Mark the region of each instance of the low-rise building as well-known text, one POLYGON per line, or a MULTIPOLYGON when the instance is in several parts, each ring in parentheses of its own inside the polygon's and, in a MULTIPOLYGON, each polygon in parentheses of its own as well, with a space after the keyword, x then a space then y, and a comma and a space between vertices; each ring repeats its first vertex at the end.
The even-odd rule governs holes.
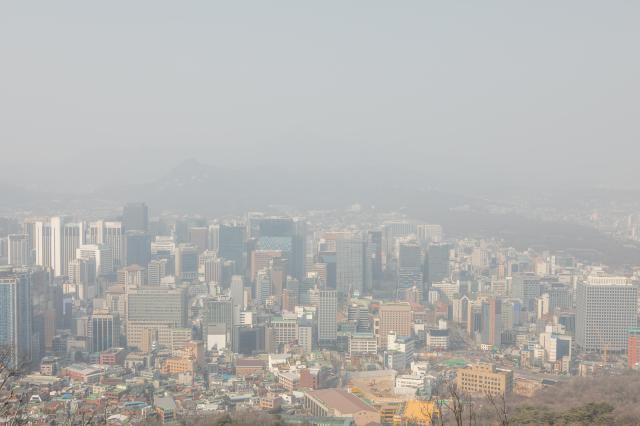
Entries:
POLYGON ((349 354, 351 357, 364 356, 376 356, 378 349, 378 344, 376 336, 372 333, 352 333, 349 339, 349 354))
POLYGON ((380 423, 380 416, 379 412, 356 396, 344 390, 335 388, 310 391, 305 393, 304 403, 304 407, 307 413, 312 416, 329 417, 352 417, 356 426, 363 426, 372 423, 380 423))
POLYGON ((426 343, 427 347, 431 350, 447 350, 449 347, 449 330, 445 329, 432 329, 427 332, 426 339, 426 343))
POLYGON ((100 364, 111 365, 122 365, 126 357, 127 351, 123 348, 110 348, 100 353, 100 357, 99 360, 100 364))
POLYGON ((252 359, 246 358, 236 360, 235 365, 235 374, 238 376, 245 376, 260 372, 265 370, 265 362, 261 360, 257 359, 252 359))
POLYGON ((479 393, 497 395, 506 394, 510 394, 513 388, 513 371, 507 370, 497 369, 494 364, 480 363, 457 370, 455 382, 460 391, 470 393, 479 393))

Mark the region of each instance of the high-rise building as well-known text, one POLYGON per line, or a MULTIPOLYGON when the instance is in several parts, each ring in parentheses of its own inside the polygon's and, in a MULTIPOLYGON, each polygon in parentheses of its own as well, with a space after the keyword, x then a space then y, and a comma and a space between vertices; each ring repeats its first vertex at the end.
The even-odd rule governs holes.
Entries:
POLYGON ((191 281, 198 278, 198 250, 194 245, 188 244, 179 244, 175 251, 175 273, 176 279, 184 281, 191 281))
POLYGON ((380 306, 379 311, 379 328, 378 332, 379 346, 382 350, 387 348, 387 339, 390 332, 394 332, 398 336, 402 337, 407 336, 411 336, 412 322, 412 313, 410 303, 385 303, 380 306))
POLYGON ((51 258, 51 265, 54 270, 54 276, 64 276, 68 275, 68 268, 69 262, 75 258, 76 250, 84 241, 83 223, 67 223, 63 217, 53 217, 50 224, 51 250, 50 248, 51 258))
POLYGON ((320 346, 332 347, 336 345, 337 337, 337 292, 334 290, 320 290, 320 294, 318 310, 318 342, 320 346))
POLYGON ((440 282, 450 277, 450 253, 451 247, 447 244, 432 244, 428 246, 427 255, 427 261, 428 281, 429 283, 440 282))
POLYGON ((416 226, 415 224, 403 221, 391 221, 385 223, 383 227, 384 251, 384 255, 386 262, 390 262, 394 256, 394 252, 396 247, 395 243, 397 238, 402 238, 417 234, 416 233, 416 226))
POLYGON ((482 314, 481 325, 482 329, 481 334, 481 342, 488 345, 497 346, 501 346, 502 318, 502 309, 501 299, 493 297, 481 301, 481 316, 482 314))
POLYGON ((88 323, 88 328, 87 333, 89 341, 89 350, 92 352, 100 352, 114 347, 118 347, 120 343, 120 328, 119 317, 117 313, 110 313, 106 311, 99 311, 93 313, 90 317, 88 323))
POLYGON ((39 220, 36 218, 26 218, 23 223, 23 233, 27 235, 28 241, 28 249, 30 257, 32 262, 35 262, 36 237, 36 224, 39 220))
POLYGON ((110 248, 114 266, 116 269, 124 265, 125 262, 124 237, 123 223, 119 221, 108 221, 104 223, 103 240, 97 242, 105 245, 110 248))
POLYGON ((284 259, 280 258, 272 259, 270 267, 271 273, 271 294, 278 300, 280 300, 282 296, 282 292, 286 285, 287 275, 287 270, 288 262, 284 259))
POLYGON ((365 243, 360 239, 354 237, 352 238, 337 239, 336 244, 336 289, 339 294, 343 296, 348 296, 356 292, 363 293, 365 280, 365 243))
POLYGON ((245 243, 245 227, 238 224, 219 224, 217 225, 211 225, 209 229, 211 241, 210 242, 210 248, 218 253, 218 256, 235 263, 235 273, 240 273, 244 271, 244 260, 246 248, 245 243))
POLYGON ((618 279, 618 277, 588 277, 587 281, 578 285, 577 291, 576 332, 576 344, 584 350, 591 351, 595 350, 624 351, 627 347, 627 331, 637 327, 637 310, 638 288, 626 279, 618 279))
POLYGON ((305 265, 307 234, 307 223, 303 218, 275 217, 264 217, 259 220, 257 236, 256 249, 261 250, 281 251, 283 253, 282 257, 287 258, 288 273, 295 278, 302 279, 305 274, 305 265))
POLYGON ((405 239, 403 240, 398 240, 398 260, 397 277, 398 293, 401 297, 407 289, 415 287, 422 290, 423 278, 423 261, 422 250, 415 240, 405 239))
POLYGON ((540 277, 532 273, 517 273, 512 275, 511 292, 511 296, 522 301, 524 307, 529 311, 533 311, 536 300, 540 295, 542 286, 540 281, 540 277))
POLYGON ((189 230, 189 243, 196 247, 199 254, 209 249, 209 231, 208 227, 191 227, 189 230))
POLYGON ((122 223, 125 231, 140 231, 144 233, 148 232, 148 208, 146 204, 142 202, 138 202, 134 203, 127 203, 123 209, 123 214, 122 223))
POLYGON ((102 220, 93 222, 89 222, 86 230, 85 241, 86 244, 99 244, 103 242, 104 236, 104 221, 102 220))
POLYGON ((124 244, 125 252, 126 266, 133 265, 137 265, 144 266, 148 264, 151 258, 150 237, 145 233, 141 231, 126 231, 125 236, 125 246, 124 244))
MULTIPOLYGON (((54 271, 54 276, 60 276, 64 274, 63 272, 64 268, 62 265, 65 260, 63 257, 63 243, 64 239, 63 237, 64 219, 60 217, 52 217, 50 220, 50 235, 51 247, 50 251, 51 255, 51 259, 50 264, 54 271)), ((70 261, 72 259, 66 259, 66 262, 70 261)))
POLYGON ((112 275, 114 271, 114 268, 111 249, 103 244, 85 244, 76 249, 76 253, 75 258, 85 260, 94 260, 96 271, 95 269, 96 276, 105 276, 112 275))
POLYGON ((256 303, 259 305, 265 305, 267 301, 271 295, 272 289, 272 284, 271 271, 267 268, 263 268, 257 272, 256 279, 256 291, 255 295, 256 299, 256 303))
POLYGON ((217 330, 224 330, 225 339, 224 346, 228 345, 231 341, 233 328, 236 322, 234 320, 236 307, 230 298, 218 297, 220 298, 210 298, 205 301, 205 309, 203 325, 203 334, 207 343, 207 347, 214 347, 213 341, 216 339, 217 330))
POLYGON ((148 275, 146 271, 142 266, 136 265, 131 265, 126 267, 119 269, 117 273, 118 279, 118 284, 124 286, 125 289, 134 288, 139 288, 146 285, 147 281, 148 275))
POLYGON ((84 228, 83 223, 65 223, 63 230, 63 254, 62 258, 63 264, 63 275, 68 276, 68 263, 76 257, 76 251, 80 246, 84 244, 84 228))
POLYGON ((129 289, 127 295, 126 313, 127 325, 126 329, 128 346, 140 348, 143 342, 143 330, 153 330, 157 332, 160 345, 169 346, 173 337, 170 331, 176 328, 183 328, 187 327, 188 311, 187 295, 184 289, 176 289, 165 287, 148 287, 133 288, 129 289))
POLYGON ((270 342, 272 348, 277 345, 289 344, 298 341, 298 322, 296 316, 285 316, 283 317, 271 317, 270 330, 271 331, 270 342))
POLYGON ((306 274, 308 230, 307 222, 301 218, 294 218, 294 228, 292 252, 291 258, 289 266, 291 274, 293 277, 300 280, 304 278, 306 274))
POLYGON ((372 280, 374 283, 378 283, 382 280, 383 274, 383 251, 382 231, 368 231, 368 235, 367 246, 371 255, 371 266, 372 280))
POLYGON ((233 302, 234 306, 238 306, 240 310, 244 310, 246 306, 245 301, 245 293, 243 277, 240 275, 234 275, 231 280, 230 285, 230 296, 233 302))
POLYGON ((209 283, 218 285, 222 285, 224 270, 224 259, 217 257, 217 253, 210 250, 206 250, 199 255, 198 260, 198 273, 200 282, 209 283))
POLYGON ((298 327, 298 344, 302 349, 304 353, 310 353, 313 351, 314 343, 314 339, 313 324, 306 321, 302 321, 298 327))
POLYGON ((36 265, 42 266, 46 268, 52 266, 51 261, 52 258, 51 253, 52 242, 51 244, 51 229, 50 222, 46 221, 37 221, 35 224, 35 242, 36 244, 35 249, 36 257, 35 261, 36 265))
POLYGON ((147 280, 148 285, 157 286, 161 284, 162 280, 167 274, 167 267, 168 259, 154 259, 149 262, 147 270, 148 277, 147 280))
POLYGON ((96 274, 95 273, 95 261, 91 259, 86 260, 84 259, 75 259, 70 262, 68 279, 69 283, 79 285, 87 285, 95 283, 96 274))
POLYGON ((355 331, 360 333, 367 332, 371 331, 371 320, 369 312, 369 307, 365 304, 355 303, 351 303, 348 308, 347 313, 347 319, 355 325, 355 331))
POLYGON ((88 258, 90 259, 75 259, 69 262, 68 273, 68 283, 76 285, 76 297, 80 300, 86 300, 96 296, 96 272, 95 259, 88 258))
POLYGON ((9 361, 12 367, 19 367, 32 361, 32 314, 30 277, 27 273, 14 271, 10 268, 0 272, 0 346, 9 348, 10 352, 9 361))
POLYGON ((251 279, 255 281, 258 271, 263 269, 269 267, 274 259, 283 257, 283 252, 280 250, 255 250, 251 252, 251 264, 250 271, 251 279))
POLYGON ((10 234, 7 239, 8 251, 8 264, 17 267, 29 265, 31 264, 31 254, 29 248, 30 243, 28 235, 24 234, 10 234))
POLYGON ((443 237, 443 231, 441 225, 433 224, 419 224, 416 229, 418 241, 423 247, 427 247, 428 244, 441 242, 443 237))

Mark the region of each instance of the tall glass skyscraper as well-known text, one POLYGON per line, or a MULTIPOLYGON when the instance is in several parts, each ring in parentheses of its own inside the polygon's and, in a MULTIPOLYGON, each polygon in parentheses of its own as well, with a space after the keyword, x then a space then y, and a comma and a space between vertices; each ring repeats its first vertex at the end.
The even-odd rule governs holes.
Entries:
POLYGON ((0 273, 0 348, 8 353, 10 366, 15 367, 30 363, 32 354, 31 345, 32 316, 29 274, 8 269, 0 273))

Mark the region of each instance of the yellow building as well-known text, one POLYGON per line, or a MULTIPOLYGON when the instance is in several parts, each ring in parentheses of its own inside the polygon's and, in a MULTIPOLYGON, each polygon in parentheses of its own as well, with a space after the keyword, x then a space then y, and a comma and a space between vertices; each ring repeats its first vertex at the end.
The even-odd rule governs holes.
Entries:
POLYGON ((394 426, 399 426, 408 424, 418 426, 430 426, 434 415, 436 411, 435 403, 433 401, 417 400, 411 400, 406 402, 402 408, 393 418, 393 422, 394 426))
POLYGON ((480 363, 457 370, 455 383, 459 391, 469 393, 479 393, 496 395, 507 394, 511 394, 513 387, 513 372, 509 370, 505 370, 497 369, 494 364, 480 363))
POLYGON ((398 410, 398 405, 383 405, 379 410, 382 425, 383 424, 394 424, 394 418, 398 410))
POLYGON ((174 374, 190 372, 194 372, 194 360, 184 357, 168 358, 163 365, 162 372, 166 374, 174 374))

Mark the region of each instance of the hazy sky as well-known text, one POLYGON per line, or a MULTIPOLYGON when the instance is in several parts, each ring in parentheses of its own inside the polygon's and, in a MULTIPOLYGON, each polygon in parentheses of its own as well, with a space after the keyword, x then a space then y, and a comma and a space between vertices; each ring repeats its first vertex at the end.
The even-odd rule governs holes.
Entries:
POLYGON ((213 164, 235 167, 261 165, 320 171, 326 166, 394 172, 405 168, 424 172, 425 179, 432 175, 479 178, 570 180, 588 177, 594 181, 634 186, 640 175, 637 165, 640 148, 640 1, 370 1, 140 1, 19 1, 0 2, 0 178, 10 184, 67 182, 76 174, 82 187, 124 180, 150 180, 189 157, 213 164))

